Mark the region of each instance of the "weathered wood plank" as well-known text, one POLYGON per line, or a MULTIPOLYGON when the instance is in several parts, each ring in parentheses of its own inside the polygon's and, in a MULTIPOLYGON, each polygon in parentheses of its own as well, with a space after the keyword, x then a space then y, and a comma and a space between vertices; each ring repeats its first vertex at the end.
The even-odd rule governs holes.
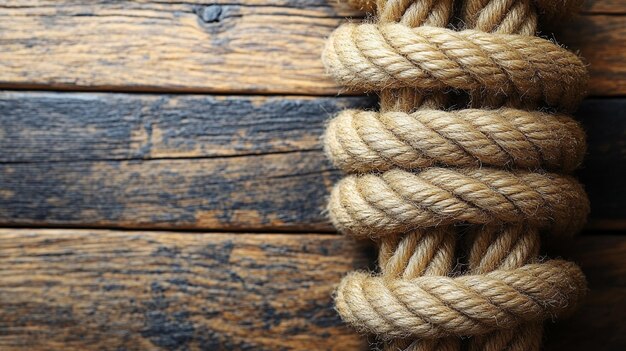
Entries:
POLYGON ((548 250, 551 256, 555 257, 560 256, 577 262, 586 274, 590 290, 584 303, 572 318, 560 321, 555 324, 548 324, 545 340, 545 350, 589 350, 600 349, 610 351, 618 351, 626 348, 626 324, 613 321, 621 321, 626 311, 626 236, 615 236, 591 236, 579 237, 566 241, 561 240, 550 245, 548 250))
POLYGON ((43 226, 54 225, 167 228, 195 228, 241 230, 300 230, 331 231, 331 227, 322 213, 330 186, 340 177, 326 161, 321 151, 209 159, 126 161, 68 162, 4 164, 0 176, 0 223, 43 226))
MULTIPOLYGON (((371 260, 368 248, 340 236, 326 235, 202 234, 184 233, 64 230, 0 229, 0 345, 1 350, 43 350, 61 348, 65 350, 291 350, 364 350, 363 339, 343 325, 332 309, 331 291, 344 273, 358 267, 366 267, 371 260)), ((549 327, 546 347, 550 350, 587 350, 591 349, 622 350, 626 345, 623 312, 626 307, 625 290, 623 275, 626 238, 598 236, 573 239, 569 256, 581 264, 589 278, 590 290, 585 306, 570 319, 549 327)))
POLYGON ((366 250, 349 240, 333 235, 271 235, 193 234, 55 230, 20 230, 2 229, 0 236, 0 350, 282 350, 356 350, 363 344, 360 337, 345 327, 333 309, 331 295, 334 286, 347 271, 367 265, 366 250))
POLYGON ((316 150, 322 149, 319 141, 326 120, 341 110, 374 106, 375 102, 364 97, 331 98, 236 96, 163 95, 87 94, 66 94, 39 92, 0 92, 0 158, 0 162, 39 162, 93 160, 112 160, 199 157, 220 157, 316 150))
POLYGON ((0 96, 0 147, 3 151, 0 160, 0 223, 27 225, 54 225, 197 228, 316 230, 328 231, 332 229, 322 214, 329 188, 340 175, 325 161, 319 140, 327 117, 346 107, 367 106, 373 102, 363 98, 328 98, 172 96, 98 94, 5 93, 0 96))
MULTIPOLYGON (((121 94, 67 94, 18 92, 0 94, 0 177, 0 225, 95 226, 247 230, 333 231, 323 212, 330 186, 341 176, 326 160, 321 150, 320 138, 326 119, 344 107, 368 106, 373 102, 364 98, 289 98, 233 97, 121 94)), ((622 181, 626 176, 625 159, 626 99, 594 99, 586 101, 579 114, 589 134, 589 156, 584 168, 579 172, 593 203, 590 229, 622 229, 626 227, 626 187, 622 181)))
POLYGON ((624 95, 626 91, 626 50, 626 16, 614 15, 597 15, 593 16, 580 16, 557 29, 555 36, 560 42, 579 52, 585 61, 589 63, 588 69, 591 78, 589 82, 589 92, 593 95, 624 95))
POLYGON ((583 6, 583 11, 586 13, 605 13, 622 14, 626 13, 626 3, 622 0, 586 0, 583 6))
POLYGON ((204 2, 156 1, 135 2, 129 1, 82 3, 71 1, 51 1, 23 5, 21 1, 5 1, 0 8, 0 87, 29 86, 78 89, 149 90, 228 92, 335 94, 337 87, 325 75, 319 58, 325 37, 340 23, 342 16, 330 3, 318 1, 283 1, 279 2, 238 0, 208 5, 204 2))
MULTIPOLYGON (((101 1, 93 2, 4 0, 0 5, 0 87, 86 90, 210 92, 231 93, 247 92, 256 93, 334 95, 339 89, 325 74, 319 57, 326 37, 349 15, 357 15, 336 1, 312 0, 308 1, 222 0, 210 5, 200 1, 101 1)), ((626 74, 622 57, 626 56, 626 48, 623 44, 624 16, 585 15, 577 22, 568 24, 563 36, 557 38, 586 54, 592 68, 591 92, 595 95, 622 95, 626 93, 626 74)), ((606 1, 604 7, 615 8, 611 1, 606 1)), ((602 5, 596 5, 591 12, 600 10, 602 5)))

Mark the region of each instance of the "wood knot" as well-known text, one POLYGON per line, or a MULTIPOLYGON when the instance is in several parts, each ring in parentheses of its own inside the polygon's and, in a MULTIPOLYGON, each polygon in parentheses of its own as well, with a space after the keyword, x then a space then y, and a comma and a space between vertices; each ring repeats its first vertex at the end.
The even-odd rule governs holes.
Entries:
POLYGON ((208 23, 213 23, 220 22, 222 14, 222 7, 219 5, 210 5, 206 6, 199 6, 194 9, 194 11, 200 18, 203 22, 208 23))

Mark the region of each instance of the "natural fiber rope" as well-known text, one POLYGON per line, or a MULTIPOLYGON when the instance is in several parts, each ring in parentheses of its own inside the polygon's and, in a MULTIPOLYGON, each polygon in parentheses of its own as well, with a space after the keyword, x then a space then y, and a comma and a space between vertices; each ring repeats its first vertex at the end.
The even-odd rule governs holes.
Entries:
POLYGON ((428 90, 456 89, 518 96, 531 103, 542 101, 565 110, 573 110, 584 96, 587 77, 585 66, 576 55, 545 39, 526 35, 493 34, 472 30, 466 30, 459 32, 444 28, 426 26, 410 28, 402 24, 358 24, 348 23, 339 27, 329 38, 322 59, 325 65, 339 84, 365 90, 379 90, 393 88, 411 87, 428 90))
POLYGON ((334 224, 341 232, 362 237, 377 237, 401 233, 413 229, 460 223, 479 224, 528 223, 556 234, 570 234, 580 229, 588 212, 588 204, 582 188, 573 178, 550 173, 511 172, 487 168, 464 168, 460 169, 444 168, 429 168, 416 173, 395 169, 379 174, 353 175, 343 179, 333 188, 328 207, 334 224))
POLYGON ((584 275, 575 264, 558 260, 536 264, 528 264, 514 270, 498 270, 480 275, 466 275, 453 278, 438 276, 424 276, 413 279, 395 279, 387 280, 383 277, 372 277, 369 273, 355 272, 343 279, 336 293, 337 310, 346 321, 362 331, 373 333, 388 338, 401 338, 409 336, 417 336, 423 338, 435 338, 460 335, 478 335, 495 330, 512 328, 524 323, 539 321, 564 314, 581 298, 585 290, 584 275))
POLYGON ((539 350, 542 319, 569 312, 585 293, 585 278, 575 265, 561 261, 538 263, 539 231, 568 235, 580 229, 588 212, 588 201, 581 186, 570 177, 543 171, 568 172, 579 166, 585 151, 584 131, 569 116, 533 110, 543 105, 571 111, 582 98, 587 77, 584 64, 574 55, 549 41, 534 37, 537 23, 536 7, 551 17, 571 12, 579 1, 517 0, 464 0, 461 7, 465 30, 458 32, 445 28, 452 14, 453 0, 351 0, 357 8, 377 12, 377 24, 345 24, 331 35, 322 59, 335 80, 352 88, 380 91, 381 112, 346 110, 330 122, 325 137, 325 148, 332 161, 344 171, 358 174, 344 178, 333 190, 329 205, 330 218, 340 231, 359 237, 371 237, 379 242, 380 276, 357 272, 345 278, 337 291, 336 306, 343 319, 362 331, 376 333, 385 343, 385 350, 461 350, 460 336, 468 336, 468 350, 539 350), (454 253, 458 224, 470 225, 468 274, 449 279, 457 259, 454 253), (466 91, 477 109, 445 110, 449 100, 442 94, 451 89, 466 91))
POLYGON ((346 172, 359 172, 383 171, 396 167, 406 169, 443 165, 462 167, 494 166, 533 169, 538 168, 571 171, 580 164, 585 153, 584 132, 578 123, 566 115, 553 115, 537 111, 526 111, 508 108, 495 110, 468 109, 456 111, 420 110, 410 114, 403 112, 393 112, 381 113, 370 111, 345 110, 329 123, 325 137, 326 152, 340 169, 346 172))
MULTIPOLYGON (((401 236, 388 236, 380 239, 379 262, 383 276, 387 279, 393 279, 397 278, 408 279, 416 278, 420 276, 437 276, 449 274, 455 262, 454 252, 455 244, 454 235, 449 235, 451 228, 441 228, 426 232, 418 230, 412 230, 405 233, 401 236)), ((380 2, 378 17, 378 23, 400 23, 412 28, 420 26, 443 27, 448 25, 453 12, 453 0, 397 0, 380 2)), ((383 89, 380 93, 380 104, 381 112, 397 111, 407 113, 427 109, 438 109, 444 106, 448 99, 443 93, 426 94, 412 88, 401 88, 399 89, 383 89)), ((426 341, 414 338, 388 340, 383 347, 385 351, 412 349, 416 351, 427 351, 444 350, 455 351, 459 349, 460 343, 458 338, 445 338, 426 341)))

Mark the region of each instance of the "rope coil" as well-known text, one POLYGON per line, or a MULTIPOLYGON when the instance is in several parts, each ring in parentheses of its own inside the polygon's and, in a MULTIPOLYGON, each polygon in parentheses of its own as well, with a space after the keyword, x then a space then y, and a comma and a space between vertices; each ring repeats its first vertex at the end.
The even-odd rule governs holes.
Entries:
POLYGON ((542 101, 566 110, 573 110, 584 96, 587 82, 586 67, 576 55, 549 41, 538 37, 523 35, 494 34, 471 30, 457 32, 449 29, 425 26, 410 28, 401 24, 355 24, 349 23, 341 26, 329 37, 322 58, 324 64, 339 84, 368 91, 408 87, 429 90, 455 89, 488 93, 519 96, 525 101, 535 102, 542 101))
POLYGON ((358 238, 371 238, 379 243, 379 274, 356 272, 344 278, 335 294, 336 309, 344 320, 360 331, 376 334, 384 343, 385 350, 460 350, 464 342, 467 350, 540 350, 543 320, 569 313, 586 294, 585 277, 576 265, 558 260, 540 262, 540 232, 569 236, 582 228, 590 208, 582 186, 567 174, 579 166, 586 151, 584 130, 567 114, 541 112, 542 106, 564 111, 574 110, 584 95, 588 72, 579 58, 553 42, 534 36, 539 12, 553 17, 576 10, 579 0, 460 0, 463 31, 449 30, 455 0, 348 0, 354 7, 376 13, 376 23, 344 24, 330 36, 321 59, 336 81, 350 88, 380 92, 380 112, 345 110, 329 122, 324 138, 325 151, 335 166, 350 174, 333 187, 328 207, 332 223, 342 232, 358 238), (455 110, 446 91, 465 91, 470 98, 470 107, 455 110), (457 239, 461 230, 467 239, 466 270, 455 268, 458 258, 457 239))

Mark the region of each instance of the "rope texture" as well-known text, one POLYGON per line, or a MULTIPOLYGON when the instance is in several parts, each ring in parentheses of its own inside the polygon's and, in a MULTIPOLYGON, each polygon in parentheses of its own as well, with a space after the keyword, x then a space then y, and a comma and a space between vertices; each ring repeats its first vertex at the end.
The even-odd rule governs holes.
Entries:
POLYGON ((587 291, 584 275, 576 265, 558 260, 540 262, 540 232, 567 236, 581 229, 590 207, 582 186, 567 174, 579 166, 585 153, 585 135, 580 125, 565 113, 574 109, 584 96, 587 79, 586 67, 577 56, 548 40, 535 37, 539 14, 553 19, 576 11, 579 0, 371 0, 348 0, 354 7, 376 14, 376 23, 344 24, 330 36, 321 59, 336 81, 353 89, 380 92, 380 112, 345 110, 329 122, 324 138, 326 153, 336 166, 349 174, 333 188, 328 207, 332 222, 341 232, 360 238, 371 238, 379 243, 379 274, 356 272, 344 278, 335 295, 336 308, 344 320, 362 332, 373 333, 384 342, 384 350, 464 350, 540 350, 543 320, 570 313, 587 291), (457 31, 450 29, 455 4, 461 19, 457 31), (457 245, 460 230, 465 233, 467 252, 457 245), (469 99, 451 100, 463 91, 469 99), (468 260, 464 266, 456 265, 464 256, 468 260), (562 112, 548 113, 546 107, 562 112))

